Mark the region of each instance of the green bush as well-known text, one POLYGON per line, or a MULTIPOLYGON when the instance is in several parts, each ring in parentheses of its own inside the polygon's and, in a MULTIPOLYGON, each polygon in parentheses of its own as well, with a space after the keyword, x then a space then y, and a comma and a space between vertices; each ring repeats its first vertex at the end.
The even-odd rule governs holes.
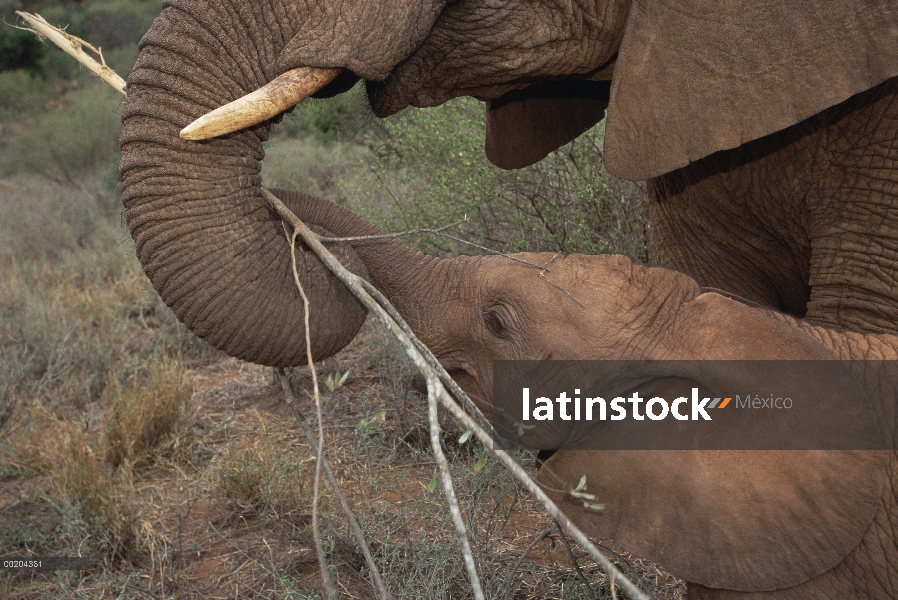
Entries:
POLYGON ((32 74, 40 73, 40 61, 44 54, 44 46, 31 32, 5 27, 0 27, 0 72, 4 71, 22 69, 32 74))
POLYGON ((58 183, 79 187, 79 179, 88 173, 117 160, 121 96, 101 82, 90 80, 84 88, 75 90, 65 98, 65 103, 61 108, 32 117, 6 140, 4 153, 0 160, 0 175, 8 175, 18 172, 35 173, 58 183))
MULTIPOLYGON (((646 211, 647 201, 644 191, 637 185, 615 179, 605 171, 602 162, 603 122, 535 165, 516 171, 504 171, 488 163, 483 152, 484 104, 469 98, 460 98, 434 109, 411 112, 386 122, 384 132, 370 143, 374 158, 372 166, 382 196, 390 196, 395 206, 393 221, 385 223, 391 229, 434 227, 467 217, 471 220, 456 230, 460 236, 500 251, 556 251, 590 253, 622 253, 642 263, 652 262, 651 237, 646 211)), ((419 242, 422 250, 438 253, 454 252, 477 253, 481 252, 443 238, 426 237, 419 242)))
POLYGON ((45 109, 47 102, 51 99, 53 90, 49 83, 25 68, 17 70, 0 71, 0 123, 22 120, 32 114, 45 109))
POLYGON ((81 23, 87 34, 87 39, 91 44, 104 50, 111 49, 137 43, 148 29, 160 11, 162 3, 156 0, 147 1, 125 0, 95 0, 84 5, 81 23))

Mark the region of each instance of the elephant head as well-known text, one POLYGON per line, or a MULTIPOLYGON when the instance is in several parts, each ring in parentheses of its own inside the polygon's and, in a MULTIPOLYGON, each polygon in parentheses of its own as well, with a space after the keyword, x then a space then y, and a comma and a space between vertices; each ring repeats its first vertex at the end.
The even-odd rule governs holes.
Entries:
MULTIPOLYGON (((595 537, 614 540, 630 551, 656 560, 688 582, 700 597, 730 598, 724 590, 751 592, 782 590, 787 598, 820 597, 837 589, 832 597, 887 596, 896 590, 870 592, 873 571, 857 571, 898 558, 894 549, 895 527, 888 522, 898 511, 888 479, 895 455, 876 451, 655 451, 561 450, 542 461, 538 479, 575 522, 595 537), (585 474, 589 492, 606 506, 598 513, 561 491, 565 482, 577 482, 585 474), (722 596, 701 595, 704 588, 716 589, 722 596)), ((422 255, 393 241, 376 240, 352 243, 376 286, 392 299, 420 337, 484 411, 491 413, 494 360, 686 359, 691 360, 823 360, 874 357, 897 358, 898 337, 872 336, 862 343, 861 336, 819 329, 788 317, 705 290, 687 276, 668 269, 642 267, 621 256, 591 256, 544 253, 438 259, 422 255)), ((275 191, 300 218, 346 237, 381 233, 354 214, 330 202, 287 191, 275 191)), ((876 423, 894 422, 894 395, 890 405, 875 408, 876 423)))

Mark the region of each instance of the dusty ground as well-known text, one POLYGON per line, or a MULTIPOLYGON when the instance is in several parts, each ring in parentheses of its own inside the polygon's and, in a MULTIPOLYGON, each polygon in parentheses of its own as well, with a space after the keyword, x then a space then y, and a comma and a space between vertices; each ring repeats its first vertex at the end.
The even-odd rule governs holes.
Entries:
MULTIPOLYGON (((271 370, 228 358, 188 373, 193 389, 179 432, 147 464, 133 470, 134 550, 123 560, 107 559, 96 571, 41 574, 0 574, 0 596, 15 598, 97 597, 122 598, 254 598, 317 597, 320 580, 310 529, 313 456, 271 370)), ((388 586, 399 598, 469 597, 441 493, 427 490, 437 471, 429 453, 424 400, 410 389, 411 372, 377 327, 369 324, 350 348, 320 367, 321 378, 351 370, 345 384, 331 392, 322 382, 326 454, 362 525, 388 586)), ((484 451, 474 441, 459 445, 460 430, 446 419, 444 443, 451 458, 458 491, 489 598, 590 598, 557 534, 538 542, 514 575, 512 589, 506 588, 506 575, 533 539, 551 525, 545 514, 493 459, 474 470, 484 451)), ((64 522, 51 499, 52 476, 37 475, 0 481, 0 549, 3 553, 29 550, 73 555, 78 548, 53 546, 64 522)), ((374 597, 364 564, 329 489, 322 479, 322 531, 337 587, 347 599, 374 597)), ((682 585, 650 564, 630 557, 629 562, 665 599, 682 597, 682 585)), ((314 415, 309 370, 300 368, 290 376, 304 415, 314 415)), ((599 597, 609 597, 601 572, 585 557, 580 565, 599 597)))

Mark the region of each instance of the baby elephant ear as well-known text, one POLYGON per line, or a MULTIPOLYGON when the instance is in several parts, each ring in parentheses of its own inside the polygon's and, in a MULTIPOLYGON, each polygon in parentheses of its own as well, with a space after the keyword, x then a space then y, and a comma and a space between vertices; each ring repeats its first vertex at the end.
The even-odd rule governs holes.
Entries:
POLYGON ((576 138, 601 120, 608 105, 610 82, 606 81, 595 82, 574 80, 538 85, 511 92, 495 100, 487 101, 487 110, 485 151, 488 159, 495 165, 505 169, 518 169, 534 164, 555 150, 576 138))
POLYGON ((643 180, 677 169, 720 150, 730 149, 788 127, 898 75, 898 10, 893 0, 838 0, 826 2, 811 0, 642 0, 632 2, 614 73, 605 142, 605 163, 610 173, 629 180, 643 180))
POLYGON ((541 468, 538 480, 548 489, 560 489, 566 481, 575 484, 585 475, 585 488, 605 510, 593 510, 569 495, 559 498, 561 509, 589 534, 602 539, 612 539, 630 552, 655 560, 676 576, 708 587, 742 591, 769 591, 795 586, 833 568, 857 547, 881 505, 888 452, 868 451, 561 451, 552 456, 541 468))

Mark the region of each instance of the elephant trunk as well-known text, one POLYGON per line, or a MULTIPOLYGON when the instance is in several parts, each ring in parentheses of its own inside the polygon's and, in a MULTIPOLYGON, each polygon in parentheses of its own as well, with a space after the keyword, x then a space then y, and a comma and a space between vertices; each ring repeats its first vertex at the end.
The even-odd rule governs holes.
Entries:
MULTIPOLYGON (((138 257, 158 294, 193 332, 233 356, 268 365, 289 366, 305 362, 304 310, 293 279, 289 249, 281 223, 267 207, 260 196, 262 143, 269 136, 269 122, 223 137, 201 142, 181 140, 179 131, 196 118, 267 83, 277 75, 276 65, 280 52, 302 22, 295 6, 250 2, 230 3, 171 0, 143 39, 137 63, 128 80, 128 97, 123 113, 121 174, 127 221, 136 245, 138 257)), ((310 305, 311 349, 316 360, 330 356, 347 344, 362 325, 366 312, 312 254, 297 246, 297 269, 310 305)), ((365 270, 351 249, 336 249, 346 265, 357 272, 365 270)))
MULTIPOLYGON (((399 243, 394 239, 378 239, 352 242, 352 247, 365 265, 373 285, 378 288, 397 309, 424 343, 439 356, 443 347, 453 345, 449 337, 458 326, 460 316, 471 310, 471 301, 463 296, 475 279, 474 272, 482 257, 468 256, 446 259, 425 255, 399 243)), ((319 226, 341 237, 379 236, 383 231, 352 212, 330 201, 287 190, 271 190, 306 224, 319 226)))

